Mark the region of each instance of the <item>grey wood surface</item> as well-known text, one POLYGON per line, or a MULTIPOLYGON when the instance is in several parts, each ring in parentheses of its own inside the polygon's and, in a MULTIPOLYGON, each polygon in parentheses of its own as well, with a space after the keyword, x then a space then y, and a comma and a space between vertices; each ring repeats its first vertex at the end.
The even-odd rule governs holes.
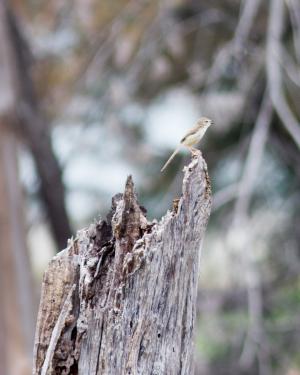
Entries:
POLYGON ((211 189, 205 161, 201 155, 195 156, 184 172, 182 195, 160 221, 147 222, 144 209, 138 203, 131 176, 127 180, 124 194, 118 194, 113 198, 111 211, 106 220, 100 220, 78 232, 76 238, 69 241, 67 248, 52 259, 44 275, 34 348, 34 374, 144 374, 184 374, 189 375, 193 373, 193 337, 197 288, 199 272, 199 257, 211 206, 211 189))

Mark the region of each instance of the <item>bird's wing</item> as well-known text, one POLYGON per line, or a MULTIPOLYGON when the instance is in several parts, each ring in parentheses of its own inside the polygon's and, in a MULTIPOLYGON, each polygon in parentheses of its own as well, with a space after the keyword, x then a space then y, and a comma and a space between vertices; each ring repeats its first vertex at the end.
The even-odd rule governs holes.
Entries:
POLYGON ((188 137, 191 135, 195 134, 199 130, 199 126, 195 126, 195 127, 189 130, 186 134, 181 140, 180 143, 183 143, 187 138, 188 137))

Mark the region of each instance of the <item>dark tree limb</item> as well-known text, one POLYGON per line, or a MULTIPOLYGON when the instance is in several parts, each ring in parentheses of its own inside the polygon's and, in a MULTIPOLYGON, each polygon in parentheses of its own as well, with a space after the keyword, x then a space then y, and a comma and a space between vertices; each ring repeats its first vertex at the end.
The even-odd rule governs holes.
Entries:
POLYGON ((201 156, 194 158, 185 170, 182 196, 160 221, 147 222, 145 211, 137 201, 131 176, 127 180, 124 194, 119 194, 113 198, 112 210, 106 221, 101 220, 78 232, 76 238, 69 241, 68 246, 51 261, 45 273, 37 325, 34 352, 34 374, 191 374, 193 370, 193 331, 195 318, 199 255, 211 207, 211 190, 205 162, 201 156))
POLYGON ((61 169, 53 152, 49 132, 49 125, 43 116, 38 98, 35 92, 33 80, 31 72, 32 68, 30 50, 19 29, 19 25, 8 4, 5 0, 1 0, 3 31, 5 34, 0 40, 2 50, 6 51, 7 57, 5 61, 6 67, 2 66, 3 75, 0 71, 0 79, 3 91, 8 90, 13 98, 10 104, 10 107, 2 110, 5 115, 8 122, 16 125, 18 131, 29 147, 32 153, 40 180, 40 193, 47 211, 51 228, 55 238, 58 248, 63 248, 67 239, 71 234, 71 230, 66 210, 64 199, 64 186, 63 186, 61 169))

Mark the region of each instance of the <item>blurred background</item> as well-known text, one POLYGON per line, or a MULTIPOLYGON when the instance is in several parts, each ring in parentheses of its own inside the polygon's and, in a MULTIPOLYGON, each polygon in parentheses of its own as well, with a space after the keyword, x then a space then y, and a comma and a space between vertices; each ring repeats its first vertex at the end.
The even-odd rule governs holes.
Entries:
POLYGON ((184 150, 161 175, 160 168, 183 136, 201 114, 210 117, 216 122, 208 131, 200 147, 207 162, 213 188, 213 207, 202 252, 195 344, 196 374, 211 375, 239 374, 264 375, 275 374, 300 375, 300 193, 299 189, 300 171, 300 0, 166 0, 162 1, 130 0, 98 1, 94 0, 12 0, 0 0, 0 365, 0 375, 30 375, 32 346, 42 275, 47 263, 56 252, 64 248, 69 237, 101 215, 106 216, 112 195, 123 190, 126 176, 132 173, 140 201, 147 208, 149 219, 160 218, 172 204, 172 199, 181 194, 182 168, 191 158, 184 150))

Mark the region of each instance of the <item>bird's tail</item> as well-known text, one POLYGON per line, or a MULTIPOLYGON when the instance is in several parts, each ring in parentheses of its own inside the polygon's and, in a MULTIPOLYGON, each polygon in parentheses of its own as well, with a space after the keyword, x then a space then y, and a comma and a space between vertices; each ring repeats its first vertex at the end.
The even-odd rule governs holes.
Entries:
POLYGON ((181 146, 178 146, 170 157, 162 168, 161 171, 162 172, 163 172, 173 159, 176 155, 180 149, 181 146))

